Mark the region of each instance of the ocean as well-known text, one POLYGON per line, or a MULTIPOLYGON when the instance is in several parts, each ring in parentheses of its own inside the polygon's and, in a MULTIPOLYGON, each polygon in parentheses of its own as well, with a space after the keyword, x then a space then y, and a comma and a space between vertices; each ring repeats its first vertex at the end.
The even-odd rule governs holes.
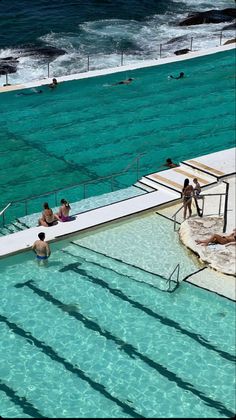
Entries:
MULTIPOLYGON (((124 64, 132 64, 137 61, 158 57, 161 43, 163 56, 173 55, 176 50, 189 47, 192 37, 194 50, 212 47, 219 45, 220 33, 227 23, 205 24, 190 26, 178 26, 179 22, 187 17, 188 13, 215 9, 232 8, 236 3, 232 0, 61 0, 0 0, 0 60, 6 60, 9 64, 13 63, 16 71, 9 75, 9 81, 13 83, 24 82, 41 79, 47 76, 47 63, 50 63, 51 74, 58 77, 64 75, 87 71, 88 55, 90 60, 90 69, 98 69, 117 66, 121 64, 120 54, 124 54, 124 64)), ((224 39, 234 38, 234 29, 222 31, 224 39)), ((5 77, 3 73, 0 77, 0 84, 5 83, 5 77)))

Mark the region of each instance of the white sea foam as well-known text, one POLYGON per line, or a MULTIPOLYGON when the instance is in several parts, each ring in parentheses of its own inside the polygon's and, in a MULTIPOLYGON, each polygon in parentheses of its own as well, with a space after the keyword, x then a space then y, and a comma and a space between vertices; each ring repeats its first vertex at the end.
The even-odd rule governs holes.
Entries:
MULTIPOLYGON (((114 19, 109 19, 89 22, 85 22, 78 27, 78 32, 64 33, 57 33, 51 32, 39 38, 44 44, 66 50, 65 54, 54 59, 50 64, 50 76, 59 76, 88 71, 88 64, 90 69, 99 69, 118 66, 122 64, 132 64, 141 60, 158 58, 160 54, 160 43, 162 57, 173 55, 176 50, 191 47, 195 50, 207 49, 222 44, 228 39, 234 37, 234 31, 223 31, 223 39, 221 40, 221 30, 228 23, 195 25, 191 26, 178 26, 178 22, 182 20, 188 14, 174 14, 169 12, 164 15, 158 14, 141 21, 114 19)), ((18 73, 9 75, 9 82, 14 83, 30 81, 47 77, 48 73, 48 67, 45 58, 33 57, 20 57, 18 49, 0 49, 0 58, 12 56, 19 57, 18 73)), ((218 9, 232 7, 232 1, 219 0, 214 2, 210 1, 175 0, 175 3, 184 3, 189 6, 189 10, 208 10, 214 8, 218 9)), ((0 80, 4 83, 6 77, 2 75, 0 80)))

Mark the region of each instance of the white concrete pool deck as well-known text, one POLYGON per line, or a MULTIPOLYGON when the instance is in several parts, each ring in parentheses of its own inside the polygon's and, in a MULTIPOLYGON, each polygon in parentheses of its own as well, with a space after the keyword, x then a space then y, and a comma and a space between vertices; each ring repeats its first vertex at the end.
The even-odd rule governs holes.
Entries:
MULTIPOLYGON (((69 222, 64 223, 60 222, 56 225, 49 228, 40 226, 31 228, 8 235, 0 237, 0 257, 2 257, 23 251, 30 247, 37 238, 39 231, 45 231, 47 241, 54 241, 62 238, 68 235, 81 232, 88 229, 97 227, 110 222, 145 211, 157 208, 164 205, 169 206, 181 198, 180 190, 174 190, 167 181, 166 185, 160 185, 155 182, 155 191, 111 204, 107 205, 76 215, 74 219, 69 222)), ((236 148, 232 148, 224 151, 218 152, 193 159, 198 162, 204 161, 210 166, 214 163, 214 169, 224 169, 225 175, 235 172, 235 162, 236 148)), ((182 185, 187 172, 179 173, 178 170, 183 167, 180 164, 180 167, 171 169, 154 174, 164 179, 164 174, 168 173, 168 178, 171 182, 176 183, 176 177, 178 180, 178 185, 182 185)), ((201 179, 208 180, 209 184, 212 183, 213 178, 203 174, 201 179)), ((215 177, 215 185, 217 180, 215 177)))
POLYGON ((41 226, 31 228, 8 235, 0 237, 0 258, 26 250, 30 247, 37 238, 39 232, 44 231, 46 234, 46 240, 49 242, 64 238, 66 236, 82 232, 90 228, 94 228, 113 221, 118 220, 124 217, 129 216, 151 209, 180 198, 180 194, 172 191, 159 190, 139 196, 108 205, 76 215, 74 219, 68 222, 58 222, 58 224, 49 228, 41 226))
POLYGON ((52 77, 57 77, 57 81, 60 82, 76 80, 80 79, 84 79, 92 77, 101 76, 110 74, 130 71, 142 68, 144 68, 182 61, 216 53, 230 50, 235 49, 235 43, 220 46, 213 48, 209 48, 205 50, 195 51, 191 51, 186 54, 176 56, 170 56, 170 57, 147 60, 133 64, 125 65, 117 67, 104 69, 100 70, 94 70, 82 73, 78 73, 70 75, 64 76, 59 77, 53 74, 52 74, 50 78, 45 78, 41 80, 38 80, 25 83, 19 83, 0 87, 0 93, 29 88, 37 87, 47 85, 52 82, 52 77))

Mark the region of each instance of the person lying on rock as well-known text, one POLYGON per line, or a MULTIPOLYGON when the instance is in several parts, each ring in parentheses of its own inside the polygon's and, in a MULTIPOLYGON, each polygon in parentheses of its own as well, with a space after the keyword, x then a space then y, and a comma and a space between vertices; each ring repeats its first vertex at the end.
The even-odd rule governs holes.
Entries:
POLYGON ((196 240, 195 242, 198 244, 202 245, 207 246, 210 244, 219 244, 227 246, 231 244, 236 244, 236 229, 234 229, 232 233, 228 235, 225 236, 217 234, 214 234, 207 239, 203 240, 196 240))

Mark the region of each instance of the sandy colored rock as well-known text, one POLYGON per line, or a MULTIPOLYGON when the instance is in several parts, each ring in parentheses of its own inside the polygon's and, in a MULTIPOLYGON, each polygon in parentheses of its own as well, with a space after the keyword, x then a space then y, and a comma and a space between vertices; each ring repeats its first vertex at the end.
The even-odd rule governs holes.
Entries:
MULTIPOLYGON (((225 274, 236 275, 236 245, 225 246, 220 244, 214 245, 214 244, 206 246, 198 245, 195 241, 209 238, 214 233, 222 234, 223 230, 223 218, 216 216, 209 216, 203 218, 195 217, 188 219, 182 223, 179 232, 180 238, 184 245, 197 254, 201 260, 209 264, 210 267, 225 274)), ((226 232, 228 235, 230 232, 226 232)))

